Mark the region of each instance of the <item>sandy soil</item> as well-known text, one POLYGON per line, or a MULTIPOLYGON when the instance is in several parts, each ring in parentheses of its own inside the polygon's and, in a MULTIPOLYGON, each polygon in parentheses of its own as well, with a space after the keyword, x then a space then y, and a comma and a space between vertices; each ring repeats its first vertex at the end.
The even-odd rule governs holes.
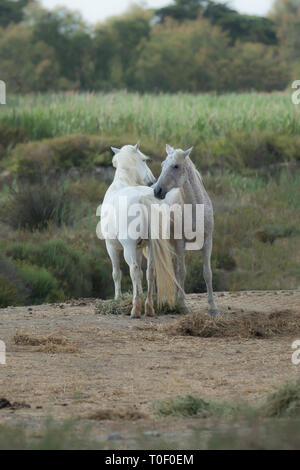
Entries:
MULTIPOLYGON (((300 339, 300 333, 290 336, 280 336, 269 339, 221 338, 207 338, 172 336, 161 330, 150 327, 175 321, 179 318, 173 315, 150 319, 132 320, 126 316, 100 316, 94 314, 94 301, 82 300, 59 305, 8 308, 0 310, 0 339, 6 343, 7 353, 7 365, 0 365, 0 398, 5 398, 12 402, 27 403, 31 408, 0 409, 0 423, 28 423, 34 430, 49 414, 58 421, 75 415, 85 419, 100 412, 100 421, 92 420, 97 437, 105 439, 112 433, 126 434, 122 447, 130 447, 130 440, 137 429, 162 433, 172 439, 172 433, 184 428, 187 432, 193 426, 186 420, 173 421, 154 418, 152 406, 153 401, 189 394, 209 399, 245 400, 255 402, 261 399, 278 385, 299 376, 300 366, 293 365, 291 361, 293 340, 300 339), (16 339, 24 334, 31 338, 50 337, 64 339, 63 344, 16 344, 16 339), (115 419, 103 419, 103 409, 109 418, 112 409, 116 414, 115 419)), ((264 313, 279 312, 286 309, 296 315, 300 313, 300 291, 218 293, 217 300, 221 311, 227 315, 234 314, 235 309, 241 309, 246 313, 256 311, 258 315, 264 313)), ((206 295, 189 295, 189 303, 192 311, 207 312, 206 295)))

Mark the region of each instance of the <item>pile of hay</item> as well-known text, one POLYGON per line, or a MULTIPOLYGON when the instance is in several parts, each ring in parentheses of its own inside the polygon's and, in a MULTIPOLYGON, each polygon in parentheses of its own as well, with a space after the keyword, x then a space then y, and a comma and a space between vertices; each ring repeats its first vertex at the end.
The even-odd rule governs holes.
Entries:
POLYGON ((111 420, 109 421, 118 420, 123 420, 134 421, 148 417, 143 413, 135 409, 130 408, 126 409, 123 409, 104 409, 98 410, 88 415, 87 418, 88 419, 100 421, 104 421, 111 420))
MULTIPOLYGON (((122 295, 120 299, 116 300, 111 299, 109 300, 103 300, 96 302, 95 307, 95 314, 106 315, 130 315, 132 308, 132 294, 127 293, 122 295)), ((154 308, 157 315, 180 314, 182 313, 179 308, 171 309, 166 304, 158 309, 157 304, 154 298, 154 308)), ((143 301, 143 306, 146 299, 144 296, 143 301)), ((144 311, 141 313, 144 314, 144 311)))
POLYGON ((132 296, 129 294, 123 294, 120 299, 116 300, 112 299, 107 300, 103 300, 96 302, 95 307, 95 314, 104 315, 130 315, 132 307, 132 296))
POLYGON ((242 311, 221 315, 214 319, 205 314, 199 313, 195 313, 183 317, 175 322, 162 326, 163 331, 170 335, 191 336, 202 337, 206 338, 213 337, 269 338, 281 335, 292 335, 300 332, 300 316, 296 315, 289 311, 284 311, 268 314, 256 312, 243 313, 242 311))
POLYGON ((34 347, 33 351, 40 352, 45 352, 50 354, 61 353, 74 353, 79 350, 66 338, 53 336, 41 337, 32 336, 27 334, 21 334, 17 333, 13 338, 15 345, 28 346, 32 346, 34 347))

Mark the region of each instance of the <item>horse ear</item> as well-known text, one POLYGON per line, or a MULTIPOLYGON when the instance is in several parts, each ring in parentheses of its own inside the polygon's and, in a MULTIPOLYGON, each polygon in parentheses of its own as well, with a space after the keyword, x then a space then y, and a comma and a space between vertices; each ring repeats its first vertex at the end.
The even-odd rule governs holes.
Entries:
POLYGON ((120 151, 120 149, 112 147, 111 148, 111 149, 115 155, 119 153, 120 151))
POLYGON ((185 158, 186 158, 187 156, 188 158, 191 153, 193 149, 193 147, 191 147, 191 148, 184 152, 185 158))
POLYGON ((135 150, 138 151, 140 146, 139 141, 134 147, 135 150))
POLYGON ((166 151, 169 156, 174 150, 174 148, 167 144, 166 145, 166 151))

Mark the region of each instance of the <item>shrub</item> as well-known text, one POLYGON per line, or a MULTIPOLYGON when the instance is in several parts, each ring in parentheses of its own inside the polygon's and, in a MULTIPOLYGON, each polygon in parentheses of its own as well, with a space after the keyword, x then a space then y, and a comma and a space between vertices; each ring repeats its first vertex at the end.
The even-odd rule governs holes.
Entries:
POLYGON ((300 378, 296 382, 289 382, 285 384, 279 388, 272 394, 268 395, 264 408, 264 412, 265 416, 270 417, 295 417, 300 415, 300 378))
POLYGON ((21 305, 25 302, 27 298, 29 293, 29 289, 25 285, 20 276, 17 269, 12 260, 11 260, 2 253, 0 253, 0 308, 4 308, 11 305, 21 305))
POLYGON ((38 142, 31 142, 19 145, 12 151, 12 158, 13 166, 16 168, 18 176, 34 178, 38 175, 66 171, 73 167, 90 168, 96 165, 106 166, 110 166, 112 158, 110 148, 110 144, 104 141, 101 137, 95 136, 75 135, 42 140, 38 142))
POLYGON ((16 189, 11 188, 9 200, 4 205, 0 213, 0 217, 12 227, 15 229, 21 228, 33 231, 37 229, 42 230, 47 228, 50 222, 58 226, 64 225, 72 225, 78 213, 75 209, 75 204, 67 194, 63 185, 53 181, 31 184, 23 182, 19 182, 16 189))
POLYGON ((300 235, 300 230, 294 226, 282 226, 274 225, 272 226, 268 226, 264 227, 258 231, 256 232, 256 236, 260 241, 264 243, 268 243, 268 242, 272 244, 279 238, 284 238, 298 236, 300 235))
POLYGON ((78 200, 85 200, 92 204, 99 205, 103 200, 106 192, 108 188, 108 183, 101 181, 95 177, 85 177, 78 181, 69 182, 66 189, 67 196, 71 198, 75 198, 78 200))
POLYGON ((156 412, 159 416, 182 416, 186 417, 203 415, 205 416, 210 413, 210 403, 200 398, 189 395, 185 396, 176 398, 171 398, 167 400, 158 402, 154 404, 154 408, 156 412))
POLYGON ((214 167, 224 169, 228 169, 241 172, 247 169, 254 169, 276 165, 286 162, 295 162, 300 159, 300 136, 280 135, 258 131, 249 133, 243 132, 231 132, 214 140, 210 140, 196 144, 193 153, 193 161, 198 165, 201 170, 208 170, 214 167))
POLYGON ((44 268, 56 279, 59 290, 63 291, 65 298, 91 297, 96 296, 104 297, 111 294, 112 290, 112 282, 107 282, 108 261, 101 248, 94 249, 88 253, 84 253, 80 250, 72 247, 66 242, 62 240, 51 240, 46 242, 38 244, 17 242, 12 242, 6 245, 5 250, 7 255, 23 265, 33 265, 40 268, 44 268))
POLYGON ((0 273, 0 308, 4 308, 8 306, 21 304, 20 300, 21 299, 17 300, 18 296, 18 290, 16 285, 15 282, 9 280, 4 276, 0 273))
MULTIPOLYGON (((14 147, 17 144, 25 141, 26 137, 26 133, 24 129, 21 127, 12 127, 5 124, 0 124, 0 138, 1 146, 5 149, 14 147)), ((0 153, 0 157, 1 159, 1 155, 0 153)))
POLYGON ((23 264, 19 270, 21 278, 26 282, 29 287, 31 291, 29 299, 28 298, 30 304, 41 304, 47 302, 63 301, 65 297, 62 291, 58 289, 58 284, 56 280, 51 273, 50 273, 44 268, 40 268, 36 266, 23 264))

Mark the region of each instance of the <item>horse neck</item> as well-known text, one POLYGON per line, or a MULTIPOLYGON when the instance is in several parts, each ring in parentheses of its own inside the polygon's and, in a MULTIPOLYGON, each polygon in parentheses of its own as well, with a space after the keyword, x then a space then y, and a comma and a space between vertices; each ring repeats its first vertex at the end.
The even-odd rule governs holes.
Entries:
POLYGON ((187 177, 185 182, 182 188, 184 196, 184 202, 187 204, 203 204, 205 199, 205 190, 203 185, 198 175, 194 166, 187 156, 186 165, 187 177))
POLYGON ((135 186, 139 185, 139 184, 133 176, 133 172, 131 170, 131 172, 123 168, 117 168, 114 178, 114 183, 123 183, 124 185, 131 186, 135 186))

